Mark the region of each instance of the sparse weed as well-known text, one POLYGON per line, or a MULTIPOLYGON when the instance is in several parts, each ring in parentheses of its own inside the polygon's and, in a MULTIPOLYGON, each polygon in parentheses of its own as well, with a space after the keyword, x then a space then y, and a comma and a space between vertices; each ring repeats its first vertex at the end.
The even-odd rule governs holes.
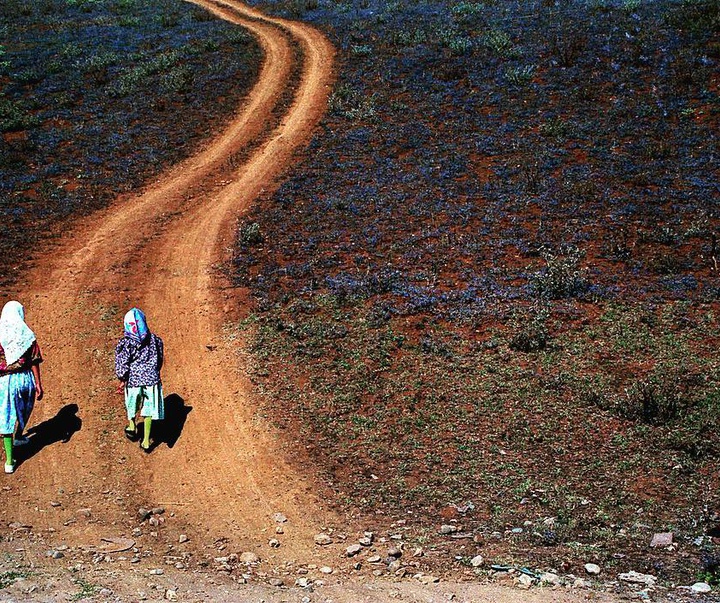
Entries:
POLYGON ((514 85, 524 85, 532 81, 534 77, 536 69, 535 65, 525 65, 521 66, 511 67, 505 70, 504 77, 508 82, 514 85))
POLYGON ((546 263, 546 267, 533 275, 532 282, 535 292, 540 298, 551 299, 560 299, 577 296, 587 290, 587 282, 584 275, 585 271, 581 268, 580 263, 585 254, 578 247, 569 247, 558 253, 552 251, 546 247, 541 250, 540 254, 546 263))

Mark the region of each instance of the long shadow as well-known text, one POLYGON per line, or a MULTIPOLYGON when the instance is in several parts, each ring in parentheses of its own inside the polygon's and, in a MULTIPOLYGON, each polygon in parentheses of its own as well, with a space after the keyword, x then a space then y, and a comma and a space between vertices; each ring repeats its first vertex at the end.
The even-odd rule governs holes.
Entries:
POLYGON ((169 448, 173 448, 181 435, 188 415, 192 410, 192 406, 186 406, 183 398, 177 394, 170 394, 164 398, 165 410, 165 419, 153 424, 152 431, 153 448, 164 442, 169 448))
POLYGON ((80 430, 82 426, 82 420, 76 415, 79 409, 77 404, 68 404, 59 410, 53 418, 46 420, 27 430, 26 434, 29 439, 29 443, 15 448, 15 455, 19 463, 29 459, 45 447, 58 442, 67 443, 71 439, 73 434, 80 430))

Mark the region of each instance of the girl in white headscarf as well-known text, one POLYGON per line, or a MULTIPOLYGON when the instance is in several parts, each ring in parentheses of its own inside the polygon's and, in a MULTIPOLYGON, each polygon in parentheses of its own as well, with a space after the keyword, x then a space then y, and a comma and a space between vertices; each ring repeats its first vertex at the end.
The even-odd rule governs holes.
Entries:
POLYGON ((35 400, 42 400, 43 392, 39 366, 43 359, 34 333, 24 321, 24 308, 18 301, 10 301, 4 306, 0 315, 0 431, 5 452, 5 473, 14 473, 16 464, 13 454, 13 445, 27 444, 28 439, 22 435, 33 408, 35 400))

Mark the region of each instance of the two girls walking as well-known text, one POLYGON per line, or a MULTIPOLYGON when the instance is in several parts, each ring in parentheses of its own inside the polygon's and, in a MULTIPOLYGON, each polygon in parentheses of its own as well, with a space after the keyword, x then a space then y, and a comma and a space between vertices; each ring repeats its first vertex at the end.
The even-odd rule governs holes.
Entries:
MULTIPOLYGON (((25 322, 24 307, 18 301, 10 301, 4 306, 0 315, 0 430, 5 456, 4 473, 13 473, 17 465, 14 448, 30 442, 23 434, 36 401, 44 398, 40 369, 43 358, 34 333, 25 322)), ((124 393, 125 405, 128 423, 125 428, 126 437, 134 441, 141 440, 140 445, 143 451, 150 452, 152 420, 164 420, 164 402, 160 373, 164 359, 164 348, 162 339, 148 329, 144 313, 137 308, 133 308, 124 316, 124 335, 117 344, 115 352, 115 374, 119 380, 118 393, 124 393), (142 429, 135 423, 138 413, 142 421, 142 429)))

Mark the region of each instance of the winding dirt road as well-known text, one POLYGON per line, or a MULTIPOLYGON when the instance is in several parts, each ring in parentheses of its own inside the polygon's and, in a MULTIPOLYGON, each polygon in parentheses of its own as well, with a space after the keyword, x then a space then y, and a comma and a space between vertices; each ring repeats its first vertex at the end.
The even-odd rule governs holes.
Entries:
POLYGON ((237 220, 263 189, 271 188, 280 172, 290 163, 294 151, 306 143, 324 111, 333 75, 333 48, 320 33, 301 24, 268 18, 234 0, 193 2, 246 29, 258 39, 266 55, 258 82, 229 126, 204 149, 169 172, 138 196, 119 200, 111 208, 80 223, 11 295, 23 301, 47 359, 43 365, 46 399, 36 407, 33 424, 52 419, 63 408, 77 403, 83 427, 66 443, 42 447, 20 465, 6 497, 5 516, 34 527, 74 530, 74 540, 96 541, 119 525, 131 525, 139 506, 165 506, 174 510, 177 524, 199 544, 225 539, 243 551, 275 535, 275 513, 286 515, 282 547, 263 554, 287 559, 308 558, 314 551, 313 535, 334 518, 324 513, 313 486, 287 464, 280 440, 254 419, 246 382, 237 370, 238 361, 221 334, 229 302, 223 296, 224 279, 212 268, 227 258, 237 220), (123 413, 112 375, 113 347, 119 335, 123 312, 134 305, 145 309, 150 327, 165 339, 167 354, 163 385, 176 424, 185 419, 181 433, 174 433, 172 447, 161 445, 148 456, 122 437, 123 413), (288 109, 279 104, 290 85, 293 99, 288 109), (291 76, 299 61, 299 81, 291 76))

